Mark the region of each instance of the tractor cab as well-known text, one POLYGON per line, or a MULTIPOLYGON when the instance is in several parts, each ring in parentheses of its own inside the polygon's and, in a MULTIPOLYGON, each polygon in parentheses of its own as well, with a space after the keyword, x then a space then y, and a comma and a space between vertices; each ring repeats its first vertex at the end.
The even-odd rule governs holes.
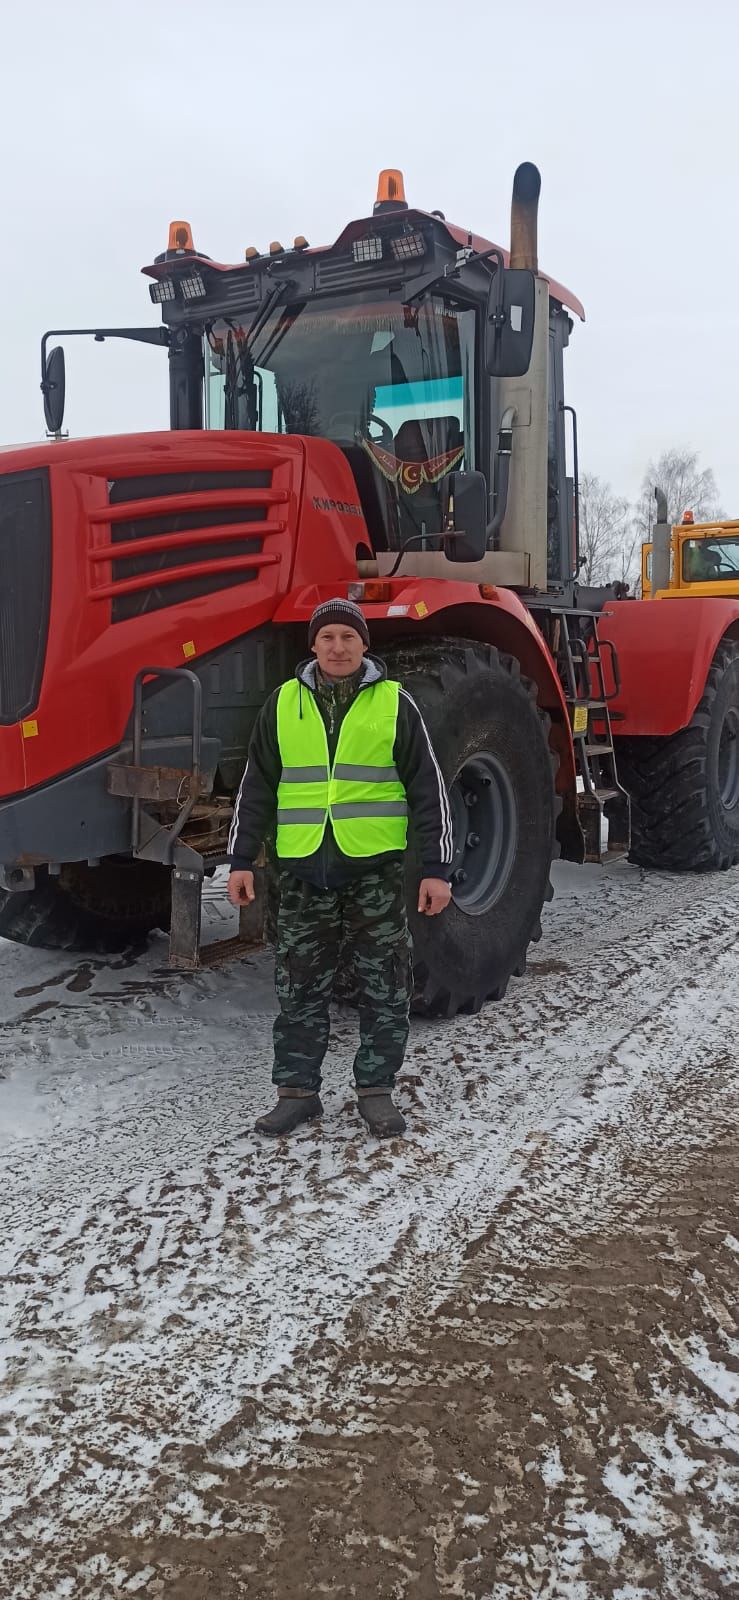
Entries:
POLYGON ((514 186, 511 254, 432 213, 408 208, 401 173, 386 170, 380 177, 373 215, 348 224, 332 246, 312 250, 300 236, 289 250, 275 240, 264 254, 250 246, 241 264, 221 265, 196 251, 188 224, 172 224, 169 249, 148 268, 151 298, 161 309, 169 340, 172 427, 238 430, 320 437, 340 448, 351 468, 370 543, 366 555, 388 568, 387 552, 409 552, 401 570, 417 572, 427 554, 435 555, 434 571, 490 553, 485 577, 524 590, 571 584, 577 574, 575 485, 566 468, 563 354, 572 324, 569 311, 584 315, 578 299, 538 272, 535 229, 540 175, 524 163, 514 186), (466 541, 445 538, 454 525, 449 504, 464 496, 466 541))
POLYGON ((736 597, 739 593, 739 522, 733 521, 695 524, 691 516, 689 520, 684 519, 670 530, 667 560, 664 564, 668 577, 654 588, 652 580, 653 543, 646 543, 642 548, 642 594, 644 599, 658 599, 700 597, 736 597))
MULTIPOLYGON (((574 315, 585 316, 577 297, 538 271, 535 215, 541 180, 535 167, 523 162, 513 183, 511 253, 447 221, 441 212, 409 209, 399 171, 382 172, 372 215, 347 224, 332 245, 313 250, 301 234, 288 249, 275 239, 265 252, 251 246, 233 267, 198 252, 188 222, 171 223, 167 249, 145 268, 151 300, 163 311, 161 328, 87 328, 63 331, 168 346, 171 428, 320 438, 337 446, 353 471, 356 511, 364 520, 369 543, 362 555, 382 571, 397 570, 494 582, 526 592, 559 594, 564 603, 575 603, 578 565, 576 420, 563 390, 563 357, 574 315), (573 471, 566 466, 566 413, 572 413, 573 471), (485 558, 485 573, 458 570, 485 558)), ((42 386, 48 431, 61 439, 64 408, 64 354, 42 342, 42 386)))
MULTIPOLYGON (((537 246, 538 170, 525 162, 517 172, 513 190, 510 254, 443 217, 408 207, 400 172, 381 172, 373 214, 348 224, 331 246, 314 249, 299 235, 289 249, 275 240, 264 253, 250 246, 240 264, 219 264, 196 249, 189 223, 172 222, 167 249, 144 270, 164 323, 161 328, 65 330, 166 345, 170 372, 170 423, 173 430, 216 430, 322 439, 342 453, 351 470, 355 492, 351 504, 366 526, 364 560, 386 570, 462 577, 461 567, 484 560, 485 568, 465 575, 528 592, 558 592, 572 603, 578 571, 576 435, 571 473, 567 467, 563 355, 580 302, 538 269, 537 246)), ((48 333, 42 344, 42 386, 49 432, 61 438, 64 392, 63 351, 47 349, 48 333)))

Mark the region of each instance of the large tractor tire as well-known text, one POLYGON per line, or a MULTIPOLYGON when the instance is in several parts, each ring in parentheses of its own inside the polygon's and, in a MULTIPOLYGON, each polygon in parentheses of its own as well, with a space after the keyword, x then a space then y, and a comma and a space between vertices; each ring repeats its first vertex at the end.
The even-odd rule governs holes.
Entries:
POLYGON ((502 999, 511 975, 523 975, 529 943, 541 936, 540 916, 544 902, 551 897, 550 867, 555 848, 555 757, 548 743, 549 718, 538 709, 535 686, 521 675, 518 660, 481 644, 440 640, 435 644, 395 649, 387 658, 390 675, 402 681, 423 715, 449 791, 453 825, 453 901, 441 917, 427 918, 416 912, 419 872, 414 852, 409 850, 407 885, 418 1009, 432 1016, 477 1011, 487 999, 502 999))
POLYGON ((78 863, 63 867, 59 876, 52 877, 40 869, 34 891, 15 893, 0 892, 0 937, 31 946, 95 954, 119 951, 140 941, 155 928, 168 928, 170 907, 170 870, 154 863, 112 858, 103 860, 97 868, 78 863))
POLYGON ((631 797, 632 839, 629 859, 642 867, 676 871, 723 870, 739 862, 739 643, 725 639, 718 648, 712 662, 701 701, 688 727, 668 738, 616 739, 619 778, 631 797))

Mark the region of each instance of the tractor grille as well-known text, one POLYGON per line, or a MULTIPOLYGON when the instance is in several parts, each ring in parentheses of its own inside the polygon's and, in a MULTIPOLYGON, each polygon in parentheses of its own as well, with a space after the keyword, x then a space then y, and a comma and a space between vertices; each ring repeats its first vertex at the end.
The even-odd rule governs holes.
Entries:
POLYGON ((36 707, 43 670, 49 615, 51 560, 51 524, 48 476, 45 470, 0 476, 0 724, 16 723, 36 707))
POLYGON ((109 508, 92 512, 92 523, 109 523, 109 540, 93 543, 89 552, 96 579, 93 590, 96 597, 110 596, 114 624, 255 580, 262 566, 272 564, 279 558, 264 551, 265 535, 283 530, 286 491, 273 489, 271 470, 254 469, 241 471, 193 472, 117 479, 109 484, 109 508))

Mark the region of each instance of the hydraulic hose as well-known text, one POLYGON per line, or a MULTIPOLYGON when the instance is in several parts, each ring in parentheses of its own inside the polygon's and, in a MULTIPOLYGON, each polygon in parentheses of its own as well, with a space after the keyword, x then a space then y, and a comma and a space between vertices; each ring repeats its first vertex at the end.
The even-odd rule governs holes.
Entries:
POLYGON ((508 407, 503 414, 498 435, 498 448, 496 454, 496 508, 493 518, 486 527, 487 549, 496 549, 498 545, 498 537, 507 509, 513 430, 516 414, 516 407, 508 407))

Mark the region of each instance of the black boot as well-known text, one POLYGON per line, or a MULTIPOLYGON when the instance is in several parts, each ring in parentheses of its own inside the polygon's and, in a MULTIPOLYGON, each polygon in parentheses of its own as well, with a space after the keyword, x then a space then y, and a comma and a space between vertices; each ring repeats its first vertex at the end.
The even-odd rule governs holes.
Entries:
POLYGON ((358 1093, 358 1108, 360 1114, 367 1124, 370 1131, 378 1138, 386 1138, 402 1135, 406 1128, 406 1123, 401 1111, 393 1104, 391 1088, 379 1086, 375 1088, 359 1088, 358 1093))
POLYGON ((273 1109, 256 1120, 255 1131, 270 1137, 278 1137, 288 1134, 301 1125, 321 1116, 323 1109, 318 1093, 314 1092, 279 1088, 277 1103, 273 1109))

